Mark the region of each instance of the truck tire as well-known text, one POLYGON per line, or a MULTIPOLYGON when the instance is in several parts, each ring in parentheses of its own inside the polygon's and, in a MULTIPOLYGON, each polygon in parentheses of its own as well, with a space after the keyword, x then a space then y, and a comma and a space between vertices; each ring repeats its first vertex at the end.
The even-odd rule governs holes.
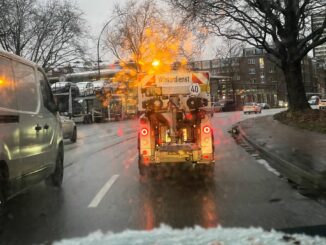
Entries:
POLYGON ((64 155, 62 147, 60 147, 57 154, 55 168, 54 172, 49 176, 48 177, 45 181, 48 186, 61 187, 63 179, 64 169, 63 161, 64 159, 64 155))

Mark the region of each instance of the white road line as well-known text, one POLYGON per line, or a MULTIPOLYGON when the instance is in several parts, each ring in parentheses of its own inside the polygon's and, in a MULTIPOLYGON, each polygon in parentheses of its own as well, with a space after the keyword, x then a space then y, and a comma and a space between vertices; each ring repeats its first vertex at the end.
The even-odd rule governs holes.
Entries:
POLYGON ((272 168, 266 160, 262 159, 258 159, 257 162, 264 166, 267 170, 273 173, 278 176, 282 176, 281 175, 276 169, 272 168))
POLYGON ((88 208, 96 208, 99 204, 103 198, 110 189, 117 179, 118 179, 119 175, 113 175, 108 181, 100 190, 93 199, 89 205, 88 208))

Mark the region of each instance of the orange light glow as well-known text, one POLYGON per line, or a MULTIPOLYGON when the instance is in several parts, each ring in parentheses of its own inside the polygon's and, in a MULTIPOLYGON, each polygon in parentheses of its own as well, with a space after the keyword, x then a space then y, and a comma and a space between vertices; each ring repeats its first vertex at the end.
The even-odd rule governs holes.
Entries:
POLYGON ((136 87, 137 89, 138 85, 137 78, 139 74, 146 74, 153 75, 171 72, 172 69, 176 69, 186 71, 188 70, 187 63, 188 57, 191 57, 194 52, 193 46, 195 39, 194 35, 183 26, 172 27, 161 21, 155 20, 145 29, 142 41, 137 44, 136 51, 131 51, 130 48, 131 44, 126 40, 121 43, 123 43, 121 59, 120 65, 123 69, 115 75, 114 81, 125 82, 129 84, 129 88, 136 87))
POLYGON ((152 63, 153 68, 154 67, 158 67, 160 65, 160 61, 156 60, 155 59, 152 63))

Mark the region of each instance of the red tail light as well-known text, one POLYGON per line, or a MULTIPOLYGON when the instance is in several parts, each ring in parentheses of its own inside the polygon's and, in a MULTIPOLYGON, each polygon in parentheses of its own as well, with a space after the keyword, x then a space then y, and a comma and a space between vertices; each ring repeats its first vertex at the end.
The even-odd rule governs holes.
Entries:
POLYGON ((209 126, 205 126, 203 129, 203 132, 207 134, 211 132, 211 128, 209 126))
POLYGON ((145 128, 141 130, 141 134, 144 136, 148 135, 148 129, 145 128))

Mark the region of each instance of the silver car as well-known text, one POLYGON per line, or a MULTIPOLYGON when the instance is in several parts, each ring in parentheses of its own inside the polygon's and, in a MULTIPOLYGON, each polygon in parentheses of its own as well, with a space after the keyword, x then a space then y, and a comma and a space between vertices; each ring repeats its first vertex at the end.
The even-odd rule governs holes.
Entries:
POLYGON ((64 139, 68 139, 73 143, 75 143, 77 140, 77 128, 75 122, 71 119, 69 119, 69 117, 60 115, 60 118, 62 126, 62 131, 63 137, 64 139))
POLYGON ((92 82, 79 82, 76 84, 79 89, 80 96, 86 96, 94 94, 94 86, 92 82))
POLYGON ((1 214, 7 199, 36 183, 42 180, 46 180, 46 183, 57 187, 61 186, 63 178, 63 159, 64 155, 62 131, 59 117, 54 99, 47 79, 42 69, 35 64, 15 55, 0 51, 0 163, 0 221, 1 219, 1 214))

